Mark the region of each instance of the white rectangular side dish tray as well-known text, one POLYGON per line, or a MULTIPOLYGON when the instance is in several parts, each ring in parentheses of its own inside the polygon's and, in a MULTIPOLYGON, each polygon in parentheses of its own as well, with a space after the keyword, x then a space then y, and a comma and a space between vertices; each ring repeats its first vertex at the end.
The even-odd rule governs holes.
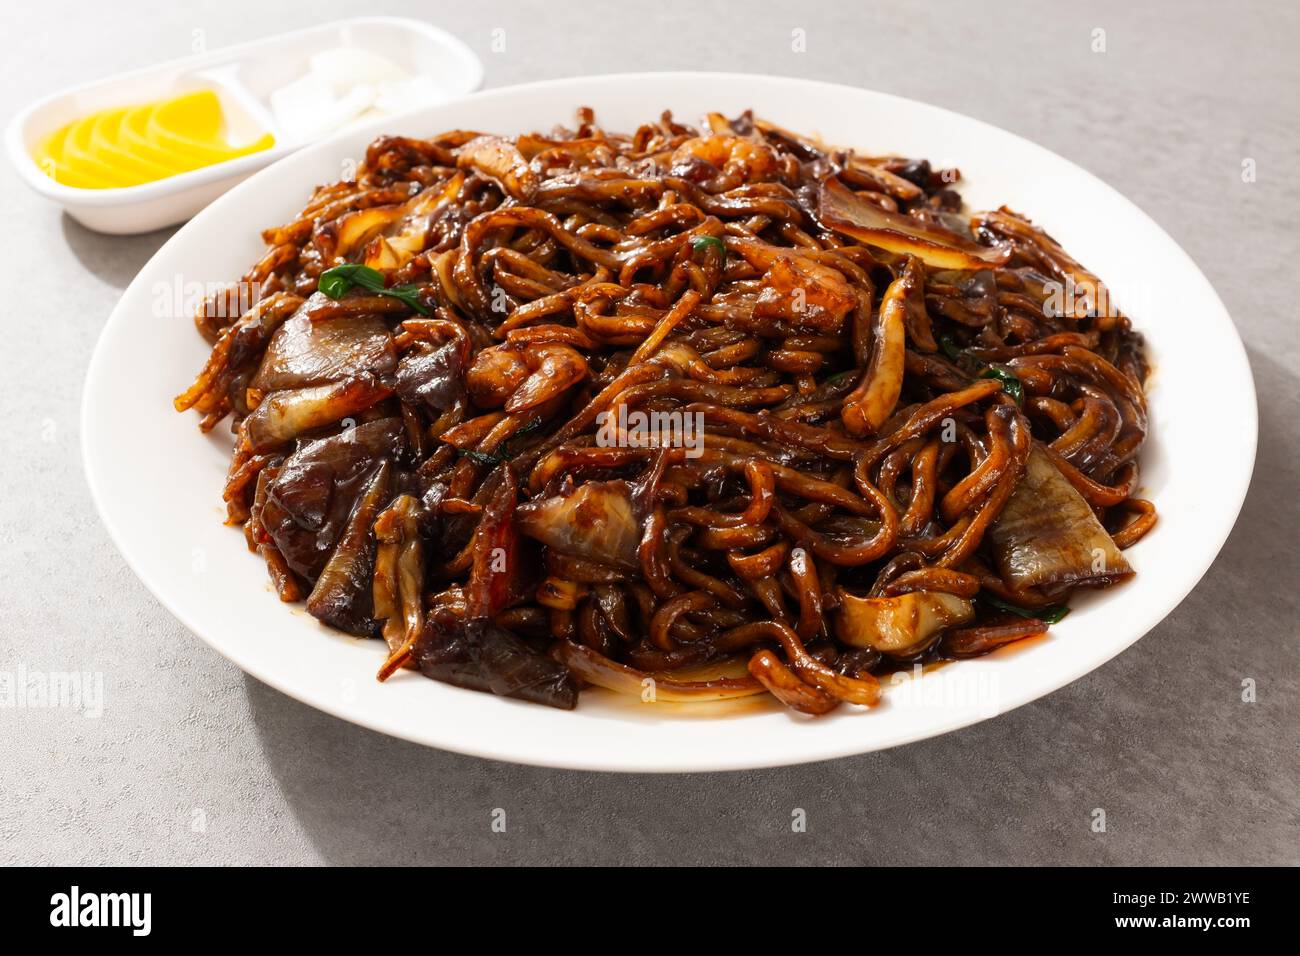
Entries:
MULTIPOLYGON (((269 94, 307 73, 310 55, 333 48, 354 48, 379 54, 410 74, 429 78, 447 101, 474 91, 481 85, 483 69, 479 58, 458 38, 425 22, 406 18, 366 17, 339 21, 202 53, 68 89, 36 102, 10 121, 5 136, 10 160, 31 188, 62 206, 73 218, 92 230, 114 234, 139 233, 182 222, 250 174, 311 142, 282 130, 270 108, 269 94), (66 124, 95 111, 165 98, 198 89, 211 89, 217 94, 232 140, 247 141, 266 131, 276 138, 271 148, 139 185, 103 189, 77 188, 55 181, 40 168, 33 154, 43 141, 66 124)), ((391 123, 397 113, 344 126, 348 131, 391 123)))

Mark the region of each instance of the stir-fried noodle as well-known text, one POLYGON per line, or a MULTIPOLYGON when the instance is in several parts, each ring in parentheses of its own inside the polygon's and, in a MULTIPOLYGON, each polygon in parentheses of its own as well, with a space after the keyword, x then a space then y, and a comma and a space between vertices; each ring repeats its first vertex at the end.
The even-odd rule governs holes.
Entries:
POLYGON ((207 366, 175 405, 200 412, 205 431, 231 415, 237 440, 224 494, 230 517, 265 561, 279 593, 334 628, 387 641, 381 680, 407 667, 444 682, 568 708, 586 683, 675 702, 769 694, 805 714, 879 700, 878 673, 912 662, 974 656, 1048 629, 1075 587, 1107 587, 1134 574, 1122 553, 1155 524, 1153 505, 1134 496, 1146 427, 1142 341, 1093 275, 1029 220, 1007 209, 963 216, 955 169, 827 147, 752 117, 708 116, 702 133, 665 116, 626 135, 603 131, 584 109, 576 129, 510 139, 458 130, 424 140, 384 136, 372 144, 354 179, 318 188, 296 220, 263 233, 268 250, 237 286, 207 303, 196 322, 213 347, 207 366))

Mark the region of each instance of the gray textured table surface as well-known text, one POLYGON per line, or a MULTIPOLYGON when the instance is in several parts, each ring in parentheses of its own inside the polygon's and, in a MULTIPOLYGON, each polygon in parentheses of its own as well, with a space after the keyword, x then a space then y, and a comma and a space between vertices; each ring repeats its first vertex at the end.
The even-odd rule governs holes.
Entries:
MULTIPOLYGON (((169 233, 114 240, 85 231, 0 169, 0 218, 7 236, 0 397, 0 668, 103 671, 106 695, 99 720, 62 710, 0 710, 0 862, 45 863, 894 863, 1300 863, 1296 530, 1299 525, 1300 365, 1291 274, 1300 255, 1300 129, 1300 9, 1288 4, 1085 4, 709 3, 606 4, 603 16, 581 16, 579 3, 372 4, 373 11, 427 17, 463 37, 485 60, 487 86, 622 69, 710 68, 798 75, 871 87, 939 104, 997 124, 1068 156, 1130 196, 1190 252, 1220 292, 1246 341, 1257 382, 1262 420, 1255 481, 1233 536, 1200 586, 1161 626, 1119 658, 1056 694, 963 732, 882 753, 795 768, 725 775, 615 776, 521 768, 403 744, 321 714, 244 676, 176 622, 145 590, 114 551, 91 505, 78 456, 80 384, 97 334, 121 291, 169 233), (508 808, 508 833, 491 833, 490 811, 508 808), (791 808, 807 810, 807 833, 791 833, 791 808), (1242 678, 1257 680, 1258 701, 1241 702, 1242 678), (491 53, 492 29, 506 29, 506 53, 491 53), (792 29, 806 30, 807 53, 791 52, 792 29), (1106 833, 1092 832, 1092 810, 1106 810, 1106 833), (1106 30, 1106 52, 1092 52, 1094 28, 1106 30), (1257 181, 1241 181, 1245 158, 1256 160, 1257 181)), ((6 48, 0 115, 63 86, 188 53, 194 29, 215 47, 357 12, 341 0, 292 5, 224 0, 183 5, 78 3, 5 4, 0 16, 6 48)))

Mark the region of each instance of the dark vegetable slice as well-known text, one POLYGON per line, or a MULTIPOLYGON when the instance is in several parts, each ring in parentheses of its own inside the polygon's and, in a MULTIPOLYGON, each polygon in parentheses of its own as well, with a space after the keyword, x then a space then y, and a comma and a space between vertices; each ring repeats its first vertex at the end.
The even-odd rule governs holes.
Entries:
POLYGON ((394 459, 402 447, 404 433, 400 419, 390 418, 366 423, 327 438, 307 442, 286 460, 268 489, 261 516, 264 527, 292 569, 313 584, 321 574, 353 510, 353 506, 379 462, 394 459))
POLYGON ((1003 580, 1015 590, 1081 585, 1105 586, 1133 575, 1132 569, 1079 492, 1066 480, 1046 453, 1036 445, 1031 449, 1024 477, 987 534, 1003 580))
POLYGON ((380 623, 373 618, 373 600, 372 589, 375 559, 375 541, 373 526, 390 493, 390 463, 384 460, 370 478, 355 505, 340 538, 306 602, 308 613, 325 623, 359 636, 376 636, 380 623))
POLYGON ((491 499, 476 532, 472 570, 464 591, 463 611, 448 605, 432 610, 413 652, 416 664, 424 675, 462 686, 566 709, 576 707, 577 687, 566 666, 528 646, 515 635, 490 621, 513 599, 512 584, 521 555, 514 522, 517 488, 508 466, 501 467, 502 484, 491 499))
POLYGON ((367 376, 378 377, 391 375, 397 365, 397 355, 388 326, 380 317, 372 315, 348 315, 317 321, 309 314, 311 303, 309 299, 275 333, 267 346, 258 370, 250 382, 250 387, 263 392, 300 388, 367 376))
POLYGON ((465 621, 444 614, 430 616, 421 639, 416 644, 414 656, 417 667, 426 677, 466 688, 570 710, 577 705, 577 685, 564 665, 533 649, 509 631, 490 623, 465 621))
POLYGON ((465 398, 465 388, 463 382, 464 366, 461 345, 453 339, 438 345, 422 344, 411 349, 404 354, 396 369, 397 394, 404 401, 414 405, 426 407, 436 413, 444 412, 465 398))

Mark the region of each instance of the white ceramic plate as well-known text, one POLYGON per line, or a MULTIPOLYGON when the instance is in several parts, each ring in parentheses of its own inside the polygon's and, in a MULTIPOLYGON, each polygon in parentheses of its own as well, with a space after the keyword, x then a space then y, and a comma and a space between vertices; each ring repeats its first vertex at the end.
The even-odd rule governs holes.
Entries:
POLYGON ((281 604, 269 588, 263 563, 246 550, 240 531, 223 526, 220 498, 231 438, 224 427, 205 439, 194 415, 174 413, 170 399, 187 385, 209 352, 188 317, 165 304, 178 283, 234 280, 260 255, 259 229, 291 219, 315 184, 337 179, 346 159, 363 155, 364 133, 316 145, 267 168, 213 203, 167 243, 127 289, 102 334, 88 374, 83 407, 83 450, 89 483, 105 524, 125 558, 158 599, 197 635, 253 676, 314 707, 387 734, 464 753, 533 764, 611 771, 707 771, 788 764, 850 755, 927 738, 1012 709, 1079 678, 1131 645, 1173 609, 1207 570, 1234 523, 1252 473, 1256 438, 1256 398, 1244 349, 1216 293, 1185 252, 1139 209, 1096 178, 1041 147, 983 123, 924 104, 853 88, 774 77, 707 74, 647 74, 577 78, 485 92, 408 117, 397 132, 418 136, 463 126, 511 135, 570 121, 577 105, 591 105, 606 128, 629 131, 668 108, 691 122, 710 109, 733 115, 747 108, 783 126, 869 151, 902 153, 962 168, 966 200, 975 209, 1005 203, 1032 216, 1105 281, 1148 339, 1155 371, 1149 387, 1152 436, 1143 455, 1143 487, 1162 513, 1157 528, 1128 553, 1138 578, 1126 586, 1077 598, 1074 613, 1030 646, 940 668, 889 687, 884 704, 871 712, 847 706, 815 721, 753 704, 713 718, 669 705, 628 702, 604 691, 585 691, 576 711, 564 712, 459 689, 404 672, 382 686, 372 677, 382 658, 382 645, 329 632, 298 608, 281 604), (1205 401, 1205 371, 1214 368, 1214 402, 1205 401), (1204 434, 1219 436, 1211 455, 1204 434))

